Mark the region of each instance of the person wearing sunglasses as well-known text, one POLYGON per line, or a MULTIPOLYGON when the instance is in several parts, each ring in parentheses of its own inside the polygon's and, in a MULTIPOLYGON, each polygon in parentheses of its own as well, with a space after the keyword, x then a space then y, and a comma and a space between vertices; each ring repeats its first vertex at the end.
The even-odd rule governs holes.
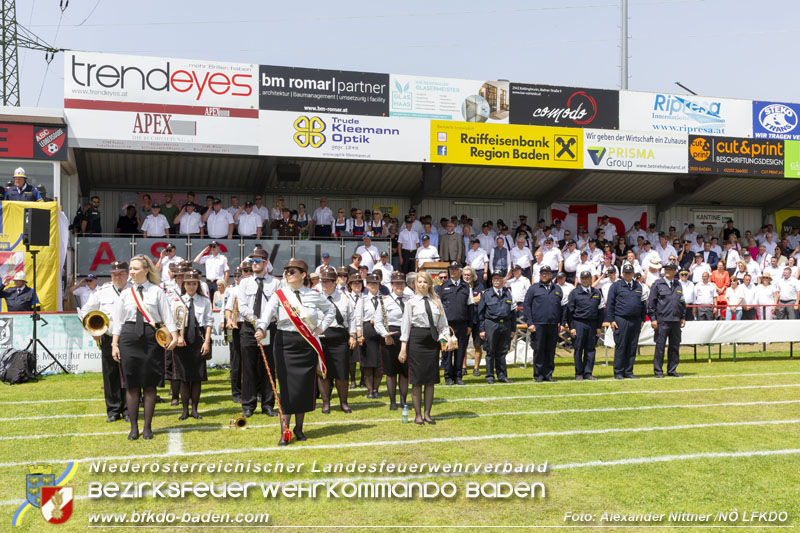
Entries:
POLYGON ((293 257, 287 264, 284 273, 285 286, 273 293, 257 320, 256 342, 260 342, 273 318, 278 321, 273 343, 277 377, 280 387, 280 405, 282 409, 281 438, 277 445, 284 446, 290 443, 283 437, 290 424, 291 416, 295 416, 294 434, 299 441, 305 441, 306 437, 303 432, 304 414, 315 410, 316 396, 316 374, 318 370, 325 376, 324 356, 318 339, 336 320, 336 308, 323 293, 303 285, 308 272, 307 263, 293 257))

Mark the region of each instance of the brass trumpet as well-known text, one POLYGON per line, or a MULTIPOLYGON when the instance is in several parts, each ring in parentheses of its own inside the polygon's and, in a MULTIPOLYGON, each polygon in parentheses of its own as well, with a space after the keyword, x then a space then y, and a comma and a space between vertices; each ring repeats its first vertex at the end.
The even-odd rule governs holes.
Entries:
POLYGON ((166 348, 170 344, 171 340, 171 334, 164 324, 156 328, 155 334, 155 338, 157 342, 161 347, 166 348))
POLYGON ((184 336, 186 321, 186 316, 187 310, 185 306, 181 306, 176 308, 174 312, 174 318, 177 325, 179 329, 179 334, 182 339, 184 336))
MULTIPOLYGON (((85 315, 82 321, 82 325, 87 332, 94 337, 99 337, 103 335, 108 331, 110 322, 109 317, 104 312, 97 310, 99 311, 91 311, 85 315)), ((101 348, 101 340, 96 340, 98 348, 101 348)))
POLYGON ((246 429, 248 425, 248 420, 242 416, 238 416, 233 418, 229 420, 229 427, 237 429, 246 429))

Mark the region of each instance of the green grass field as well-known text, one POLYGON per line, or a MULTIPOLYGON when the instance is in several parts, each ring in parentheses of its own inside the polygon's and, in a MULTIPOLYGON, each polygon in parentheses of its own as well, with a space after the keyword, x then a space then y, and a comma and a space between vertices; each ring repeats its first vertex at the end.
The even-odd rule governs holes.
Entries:
MULTIPOLYGON (((772 345, 772 352, 759 352, 760 345, 739 347, 735 364, 729 346, 709 364, 703 349, 694 363, 691 349, 682 350, 681 378, 652 379, 652 349, 643 349, 635 370, 644 379, 615 381, 610 366, 603 366, 603 348, 598 349, 597 382, 574 382, 571 358, 557 358, 556 383, 533 383, 531 367, 510 369, 513 385, 488 385, 470 374, 464 387, 437 385, 433 413, 437 426, 401 425, 400 411, 389 411, 383 387, 381 400, 366 400, 364 388, 351 392, 352 415, 344 415, 335 404, 329 416, 316 411, 306 416, 307 441, 278 449, 277 419, 256 414, 247 430, 227 429, 228 420, 240 411, 231 401, 226 371, 212 371, 201 400, 202 420, 177 421, 177 409, 161 402, 157 407, 154 440, 128 442, 126 422, 105 423, 100 375, 53 376, 31 384, 0 388, 0 531, 10 531, 13 514, 24 499, 27 463, 53 464, 57 475, 66 465, 54 461, 80 461, 70 484, 78 496, 71 519, 58 527, 45 523, 38 509, 28 508, 17 531, 85 531, 90 513, 142 511, 269 513, 268 526, 283 526, 280 531, 308 531, 312 525, 320 529, 401 530, 414 526, 462 526, 477 530, 515 526, 556 526, 572 530, 581 524, 631 532, 652 524, 664 529, 700 530, 701 521, 669 521, 669 513, 713 513, 737 510, 739 521, 712 523, 721 530, 744 525, 763 532, 800 523, 800 361, 789 358, 788 346, 772 345), (86 499, 88 482, 135 481, 271 481, 326 480, 362 476, 372 480, 453 482, 459 490, 456 498, 412 499, 329 498, 265 499, 255 489, 247 499, 86 499), (549 472, 415 477, 393 474, 331 474, 310 472, 310 463, 362 462, 465 463, 548 463, 549 472), (305 463, 300 474, 90 474, 88 458, 104 457, 117 464, 132 456, 139 462, 215 463, 221 461, 305 463), (493 499, 463 497, 466 482, 544 483, 546 497, 493 499), (600 520, 604 513, 666 513, 664 521, 627 524, 600 520), (753 512, 784 511, 789 518, 783 523, 746 522, 741 518, 753 512), (592 514, 588 522, 564 521, 567 512, 592 514)), ((245 529, 246 523, 228 527, 208 526, 209 530, 245 529)), ((137 529, 164 530, 156 526, 137 529)))

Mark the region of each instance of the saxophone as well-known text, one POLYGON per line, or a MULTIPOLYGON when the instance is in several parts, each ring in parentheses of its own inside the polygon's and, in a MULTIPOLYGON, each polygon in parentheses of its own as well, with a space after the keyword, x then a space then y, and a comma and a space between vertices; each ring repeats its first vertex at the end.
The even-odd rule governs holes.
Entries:
POLYGON ((179 334, 181 338, 184 338, 185 327, 186 323, 186 317, 187 309, 183 304, 175 309, 174 313, 174 317, 176 324, 179 328, 179 334))

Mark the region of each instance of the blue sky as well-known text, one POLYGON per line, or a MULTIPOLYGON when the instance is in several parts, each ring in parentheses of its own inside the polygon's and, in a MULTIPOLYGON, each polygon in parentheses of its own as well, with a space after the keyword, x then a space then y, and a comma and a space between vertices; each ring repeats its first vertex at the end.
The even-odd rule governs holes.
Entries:
MULTIPOLYGON (((310 1, 298 2, 173 0, 124 2, 108 0, 73 0, 62 16, 56 0, 17 0, 17 21, 59 48, 143 55, 477 79, 508 79, 514 81, 605 88, 620 88, 620 0, 510 0, 503 2, 408 0, 404 2, 366 1, 310 1)), ((678 80, 699 94, 739 98, 799 102, 800 73, 793 53, 800 35, 800 3, 795 0, 629 0, 629 86, 630 90, 684 92, 673 83, 678 80)), ((63 54, 57 54, 48 70, 42 53, 20 49, 21 105, 60 108, 63 104, 63 54)))

